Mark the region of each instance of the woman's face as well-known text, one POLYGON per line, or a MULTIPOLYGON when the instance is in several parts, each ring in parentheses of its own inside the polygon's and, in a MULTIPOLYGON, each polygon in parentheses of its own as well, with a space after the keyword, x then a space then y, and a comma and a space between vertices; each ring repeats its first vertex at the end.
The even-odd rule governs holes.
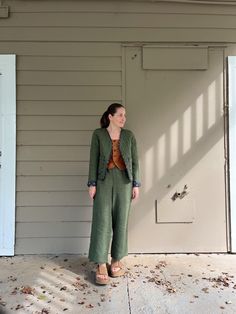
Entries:
POLYGON ((116 113, 112 116, 113 115, 109 114, 110 122, 112 124, 115 126, 120 127, 122 128, 124 125, 126 121, 126 113, 125 108, 121 107, 119 109, 118 107, 116 113))

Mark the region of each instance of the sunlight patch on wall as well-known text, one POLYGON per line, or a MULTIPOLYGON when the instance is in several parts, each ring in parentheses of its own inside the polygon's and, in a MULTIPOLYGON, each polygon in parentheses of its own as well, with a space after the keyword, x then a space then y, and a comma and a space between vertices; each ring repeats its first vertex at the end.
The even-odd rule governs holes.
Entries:
POLYGON ((195 131, 196 136, 195 141, 198 141, 203 135, 203 94, 201 94, 197 99, 195 104, 196 108, 195 113, 196 111, 196 133, 195 131))
POLYGON ((182 133, 183 139, 183 154, 187 153, 190 150, 191 146, 191 119, 192 109, 193 108, 189 107, 184 111, 183 116, 183 135, 182 133))
POLYGON ((144 186, 145 188, 145 192, 147 192, 152 188, 154 180, 154 172, 153 165, 155 164, 154 157, 154 147, 152 146, 146 151, 145 156, 145 182, 144 186))
POLYGON ((177 120, 171 125, 170 130, 170 167, 174 166, 178 161, 178 154, 179 138, 179 134, 178 130, 179 124, 179 120, 177 120))
POLYGON ((216 82, 214 81, 209 85, 208 90, 208 104, 207 102, 208 110, 207 114, 208 116, 208 129, 210 129, 216 122, 216 82))
POLYGON ((165 175, 166 165, 166 134, 162 134, 158 140, 158 143, 157 148, 158 146, 157 155, 157 167, 158 171, 157 176, 158 174, 158 179, 160 179, 165 175))

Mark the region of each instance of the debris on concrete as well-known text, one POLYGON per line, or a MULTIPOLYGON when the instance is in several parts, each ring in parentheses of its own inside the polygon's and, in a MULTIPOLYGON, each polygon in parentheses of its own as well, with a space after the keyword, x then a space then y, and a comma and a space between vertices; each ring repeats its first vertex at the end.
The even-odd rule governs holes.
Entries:
POLYGON ((134 314, 138 313, 179 314, 191 314, 205 313, 210 314, 225 313, 230 314, 236 313, 236 255, 230 254, 130 254, 122 260, 127 268, 127 273, 123 277, 112 278, 108 285, 101 286, 94 283, 96 264, 88 261, 87 256, 63 254, 61 255, 20 255, 12 257, 0 257, 0 314, 23 313, 41 314, 78 313, 134 314))

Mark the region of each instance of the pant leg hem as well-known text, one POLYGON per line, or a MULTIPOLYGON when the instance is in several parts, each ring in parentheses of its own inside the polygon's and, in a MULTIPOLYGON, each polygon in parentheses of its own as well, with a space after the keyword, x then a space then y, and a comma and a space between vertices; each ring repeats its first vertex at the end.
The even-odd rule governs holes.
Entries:
POLYGON ((128 254, 124 254, 126 255, 117 256, 119 257, 111 256, 111 258, 113 258, 115 260, 120 260, 126 256, 128 256, 128 254))
POLYGON ((108 259, 107 258, 104 262, 104 260, 100 260, 95 258, 92 258, 88 257, 89 261, 96 263, 103 264, 104 263, 108 263, 108 259))

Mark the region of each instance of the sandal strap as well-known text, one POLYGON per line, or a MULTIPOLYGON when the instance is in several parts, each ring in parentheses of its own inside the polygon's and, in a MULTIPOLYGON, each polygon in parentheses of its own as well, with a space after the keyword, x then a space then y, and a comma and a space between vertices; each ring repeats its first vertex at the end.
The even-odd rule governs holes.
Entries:
POLYGON ((108 275, 107 269, 106 266, 103 266, 97 265, 97 273, 101 275, 108 275))
POLYGON ((117 261, 113 263, 112 264, 112 268, 119 267, 120 269, 124 269, 124 265, 121 261, 117 261))

